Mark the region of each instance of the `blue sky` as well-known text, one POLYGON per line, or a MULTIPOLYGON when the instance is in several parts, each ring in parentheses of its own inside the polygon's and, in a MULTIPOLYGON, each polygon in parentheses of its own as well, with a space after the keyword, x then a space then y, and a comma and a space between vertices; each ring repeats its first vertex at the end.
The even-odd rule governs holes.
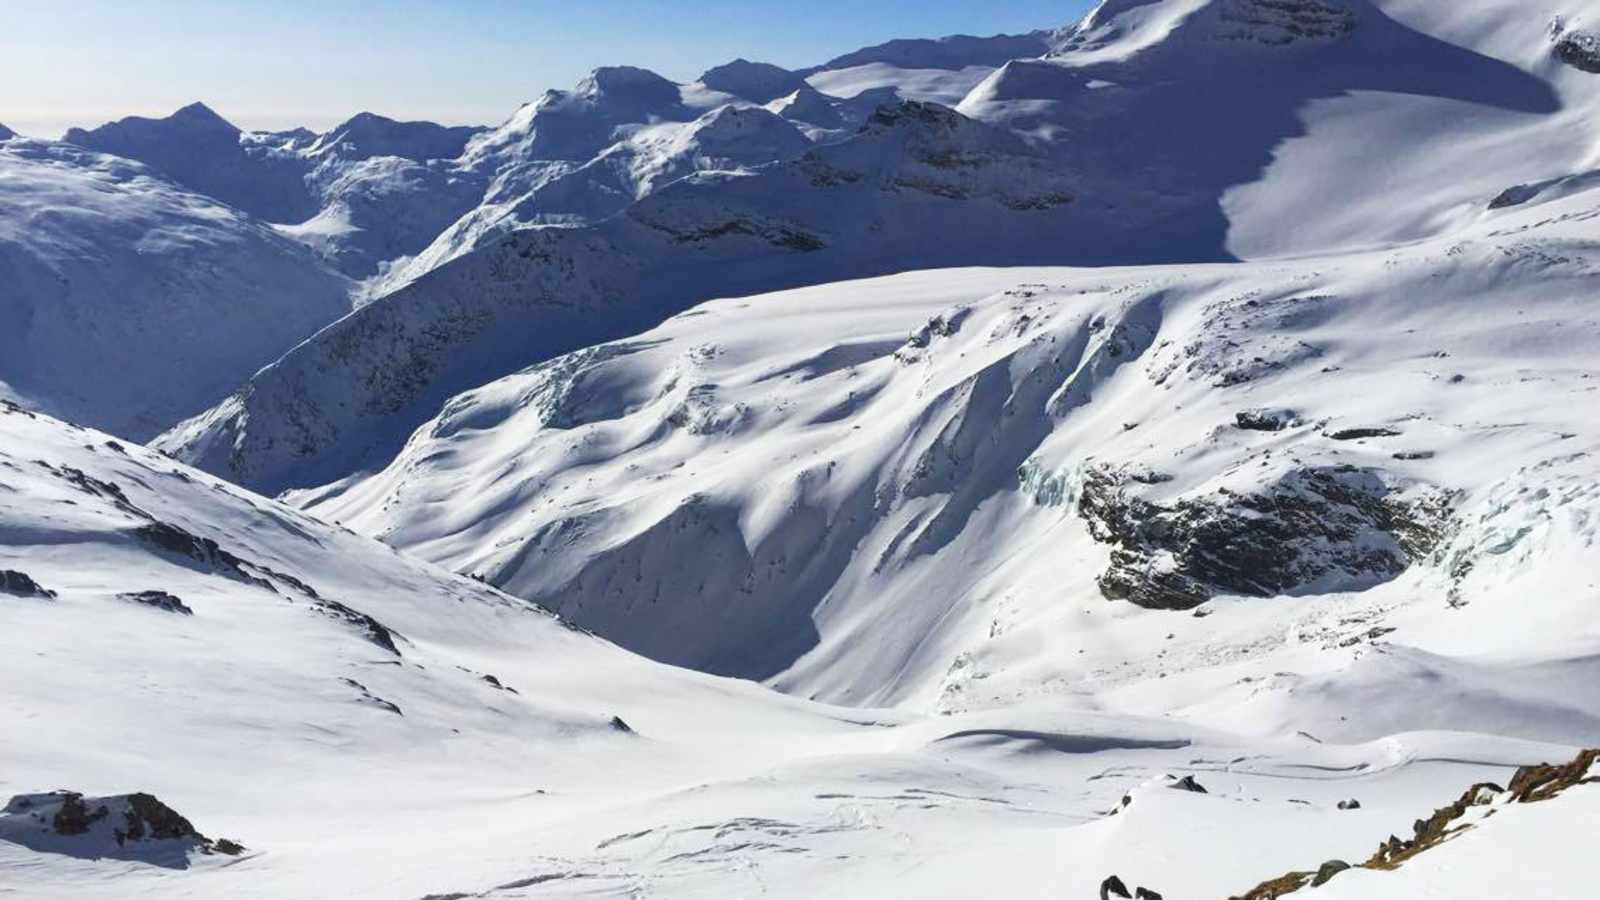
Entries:
POLYGON ((567 87, 595 66, 624 63, 643 66, 682 81, 715 64, 740 56, 795 67, 815 64, 852 49, 897 37, 1012 33, 1067 24, 1091 5, 1090 0, 797 0, 787 2, 547 0, 388 0, 3 0, 0 40, 0 123, 35 136, 55 137, 68 125, 92 125, 128 114, 161 115, 198 98, 245 128, 327 127, 360 110, 453 123, 495 123, 548 87, 567 87))

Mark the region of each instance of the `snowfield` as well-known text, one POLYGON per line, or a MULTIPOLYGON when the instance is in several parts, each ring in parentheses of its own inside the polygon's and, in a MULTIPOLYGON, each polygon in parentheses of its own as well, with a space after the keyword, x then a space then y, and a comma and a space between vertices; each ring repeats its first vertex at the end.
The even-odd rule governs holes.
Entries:
POLYGON ((741 58, 684 85, 632 66, 607 67, 483 130, 358 115, 327 134, 242 132, 202 105, 39 142, 0 132, 0 812, 0 897, 461 898, 629 897, 1490 898, 1590 899, 1600 878, 1600 568, 1600 19, 1577 0, 1106 0, 1078 24, 1024 35, 891 41, 797 72, 741 58))

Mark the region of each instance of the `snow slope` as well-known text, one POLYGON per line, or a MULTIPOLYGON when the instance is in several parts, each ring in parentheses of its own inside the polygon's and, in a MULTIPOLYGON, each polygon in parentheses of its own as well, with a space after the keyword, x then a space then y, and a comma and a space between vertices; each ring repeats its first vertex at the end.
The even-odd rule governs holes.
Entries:
POLYGON ((347 283, 302 248, 235 209, 173 185, 142 164, 60 143, 16 138, 0 144, 0 388, 12 398, 143 440, 226 396, 231 387, 349 308, 347 283))
MULTIPOLYGON (((1597 277, 1591 235, 1600 190, 1483 215, 1480 225, 1448 239, 1375 253, 1228 266, 938 271, 709 303, 642 334, 536 366, 452 398, 384 471, 292 496, 308 509, 541 603, 643 654, 678 664, 771 681, 792 693, 854 703, 987 704, 1194 666, 1242 663, 1251 647, 1289 654, 1300 677, 1235 688, 1272 722, 1357 739, 1305 694, 1325 690, 1396 690, 1420 670, 1470 686, 1509 667, 1553 665, 1552 678, 1593 670, 1595 584, 1569 581, 1596 540, 1595 344, 1600 325, 1585 288, 1597 277), (1217 614, 1183 629, 1216 645, 1117 670, 1129 646, 1161 646, 1175 617, 1136 608, 1198 607, 1214 596, 1217 614), (1404 650, 1366 653, 1361 635, 1404 624, 1404 650), (1123 520, 1173 515, 1178 537, 1129 531, 1123 520), (1297 515, 1331 529, 1314 542, 1294 543, 1297 515), (1565 582, 1531 614, 1516 599, 1565 582), (1289 533, 1268 531, 1261 504, 1265 497, 1289 533), (1240 557, 1235 568, 1205 562, 1215 552, 1240 557), (1306 597, 1263 604, 1236 599, 1253 595, 1306 597)), ((1465 728, 1493 717, 1477 708, 1460 720, 1445 710, 1431 727, 1465 728)), ((1519 708, 1496 713, 1513 732, 1519 708)), ((1171 711, 1172 692, 1148 699, 1171 711)))
MULTIPOLYGON (((1525 896, 1588 900, 1600 866, 1586 847, 1600 786, 1575 770, 1562 796, 1527 804, 1471 785, 1528 783, 1527 769, 1600 744, 1598 407, 1599 21, 1576 0, 1107 0, 1075 27, 1026 37, 894 43, 803 73, 737 60, 685 86, 633 67, 607 68, 473 136, 360 117, 335 132, 236 135, 247 153, 297 161, 317 215, 270 230, 229 206, 183 201, 285 246, 287 233, 363 279, 363 306, 296 346, 220 403, 143 446, 0 404, 0 683, 0 831, 0 893, 50 897, 1099 897, 1113 875, 1142 897, 1238 897, 1272 879, 1334 875, 1310 897, 1525 896), (1413 859, 1406 843, 1456 798, 1462 826, 1413 859), (266 491, 290 488, 278 503, 188 467, 167 452, 266 491)), ((131 175, 126 189, 187 198, 131 162, 16 138, 1 145, 131 175)), ((166 125, 131 125, 121 137, 176 154, 166 125)), ((34 173, 16 195, 49 196, 34 173)))
MULTIPOLYGON (((1317 856, 1353 856, 1471 782, 1509 779, 1512 766, 1571 758, 1571 747, 1456 733, 1410 733, 1341 747, 1296 736, 1248 738, 1192 722, 1109 713, 1090 697, 951 715, 829 707, 646 661, 566 626, 538 608, 99 433, 7 407, 0 414, 0 678, 28 688, 0 698, 0 789, 29 798, 0 812, 0 884, 30 897, 535 896, 968 896, 981 888, 1019 897, 1089 896, 1108 873, 1177 896, 1221 897, 1317 856), (153 836, 116 845, 97 830, 75 838, 28 816, 43 791, 63 786, 121 807, 134 792, 153 794, 204 833, 243 845, 234 857, 153 836), (1207 794, 1168 788, 1178 775, 1192 775, 1207 794), (1245 841, 1251 854, 1218 852, 1245 841), (1360 811, 1336 808, 1356 796, 1360 811)), ((1356 721, 1394 708, 1362 702, 1345 710, 1356 721)), ((1516 677, 1493 688, 1508 694, 1537 685, 1516 677)))

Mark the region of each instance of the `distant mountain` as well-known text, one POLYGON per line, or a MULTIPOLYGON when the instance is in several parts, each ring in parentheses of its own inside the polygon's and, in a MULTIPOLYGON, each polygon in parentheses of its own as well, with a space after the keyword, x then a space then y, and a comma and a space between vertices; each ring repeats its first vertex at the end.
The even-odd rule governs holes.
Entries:
POLYGON ((803 75, 774 65, 738 59, 729 63, 709 69, 700 76, 699 83, 708 88, 759 104, 764 104, 793 93, 807 85, 803 75))
POLYGON ((860 49, 834 58, 805 73, 809 75, 821 70, 839 70, 876 63, 881 63, 905 69, 958 69, 974 66, 997 66, 1014 59, 1042 56, 1051 49, 1051 31, 1038 31, 1022 35, 998 35, 987 37, 956 35, 933 39, 900 39, 860 49))
POLYGON ((316 213, 316 201, 303 179, 306 165, 281 147, 243 144, 241 130, 198 101, 162 119, 130 117, 92 129, 72 128, 65 133, 62 141, 92 150, 143 162, 178 184, 221 201, 270 222, 300 222, 316 213))
POLYGON ((313 157, 334 154, 346 159, 363 160, 378 156, 397 157, 419 162, 435 159, 450 159, 460 155, 471 138, 485 129, 471 126, 447 127, 422 121, 400 122, 370 113, 362 112, 318 137, 304 152, 313 157))
POLYGON ((69 144, 14 138, 0 145, 0 377, 12 397, 140 441, 222 398, 238 382, 349 309, 347 282, 323 267, 309 251, 237 210, 169 183, 150 167, 69 144))

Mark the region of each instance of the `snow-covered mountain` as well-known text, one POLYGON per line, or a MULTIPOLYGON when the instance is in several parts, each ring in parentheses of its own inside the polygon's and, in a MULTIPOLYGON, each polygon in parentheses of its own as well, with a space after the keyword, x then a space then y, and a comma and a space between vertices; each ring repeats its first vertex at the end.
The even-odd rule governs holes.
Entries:
MULTIPOLYGON (((1046 634, 1109 630, 1113 657, 1171 623, 1135 610, 1202 608, 1215 597, 1298 595, 1282 613, 1327 646, 1396 621, 1412 645, 1443 660, 1462 653, 1459 631, 1483 633, 1497 647, 1540 579, 1575 568, 1600 534, 1600 435, 1592 432, 1600 319, 1585 293, 1600 271, 1585 239, 1600 196, 1597 190, 1501 210, 1449 238, 1368 254, 1218 266, 935 271, 710 303, 637 336, 560 357, 457 396, 415 434, 387 470, 293 496, 304 507, 546 606, 639 652, 679 665, 768 680, 796 694, 853 703, 987 703, 1019 693, 1076 689, 1105 671, 1101 652, 1064 656, 1046 634), (1523 504, 1507 498, 1542 491, 1552 497, 1523 504)), ((1541 604, 1540 654, 1562 635, 1591 634, 1593 588, 1541 604)), ((1257 642, 1285 625, 1247 601, 1223 600, 1217 614, 1257 642)), ((1367 740, 1320 719, 1298 724, 1315 733, 1367 740)))
POLYGON ((347 281, 324 268, 311 253, 237 210, 169 183, 144 165, 62 143, 13 138, 0 143, 0 392, 13 399, 142 441, 214 403, 240 381, 349 309, 347 281))
MULTIPOLYGON (((1470 663, 1433 657, 1332 599, 1219 603, 1205 619, 1102 605, 1080 609, 1065 637, 1115 671, 1045 701, 969 710, 836 708, 645 661, 571 627, 532 605, 108 436, 10 407, 0 407, 0 671, 11 689, 0 704, 0 785, 12 796, 0 813, 0 873, 35 897, 528 896, 718 896, 748 888, 774 896, 966 896, 981 888, 1019 897, 1089 896, 1110 877, 1172 896, 1225 897, 1331 857, 1359 862, 1418 817, 1481 781, 1564 794, 1535 806, 1473 788, 1497 815, 1469 817, 1475 883, 1568 898, 1590 873, 1579 845, 1596 799, 1583 773, 1513 768, 1569 760, 1597 716, 1586 659, 1560 656, 1587 632, 1540 646, 1516 640, 1540 628, 1497 603, 1428 611, 1448 633, 1495 644, 1495 656, 1470 663), (1532 839, 1554 856, 1534 872, 1510 863, 1532 839), (1394 730, 1469 722, 1486 734, 1394 730), (1475 608, 1513 633, 1479 631, 1475 608), (1333 734, 1385 734, 1375 741, 1334 742, 1333 734), (1326 628, 1296 628, 1326 605, 1326 628), (1543 734, 1558 744, 1513 739, 1507 733, 1543 734), (1341 661, 1355 671, 1309 675, 1341 661)), ((1338 874, 1370 892, 1438 883, 1437 865, 1461 864, 1453 841, 1405 863, 1338 874)), ((1539 606, 1558 617, 1576 602, 1539 606)))
POLYGON ((1600 871, 1589 849, 1600 797, 1600 581, 1600 349, 1600 19, 1577 0, 1106 0, 1077 24, 1027 35, 888 42, 797 72, 739 58, 684 84, 632 66, 607 67, 481 131, 360 116, 328 132, 242 133, 203 108, 73 135, 143 159, 0 135, 0 308, 32 330, 1 349, 0 451, 0 682, 0 868, 31 897, 1057 897, 1202 898, 1509 896, 1586 900, 1600 871), (26 407, 105 424, 154 398, 148 422, 193 414, 143 447, 26 407), (282 166, 286 211, 251 206, 282 166), (277 346, 260 370, 220 351, 277 346), (201 381, 240 365, 232 395, 201 381), (321 284, 335 310, 301 304, 321 284))
MULTIPOLYGON (((241 483, 275 491, 329 481, 359 466, 386 462, 410 431, 452 394, 568 350, 638 331, 704 298, 847 276, 958 263, 1034 263, 1059 253, 1058 236, 1080 218, 1073 181, 1012 135, 934 105, 910 102, 881 109, 849 140, 816 148, 798 159, 747 173, 711 172, 685 177, 593 227, 520 230, 431 273, 339 322, 264 370, 221 405, 162 436, 159 446, 241 483)), ((1098 256, 1133 239, 1117 222, 1099 217, 1100 242, 1086 242, 1079 252, 1098 256)))
MULTIPOLYGON (((163 438, 162 445, 213 471, 271 491, 325 481, 388 459, 402 438, 452 393, 576 347, 641 329, 699 299, 931 266, 1231 260, 1414 240, 1469 225, 1491 198, 1510 186, 1564 177, 1595 168, 1597 90, 1592 76, 1559 60, 1545 20, 1527 14, 1481 40, 1522 67, 1443 41, 1390 15, 1421 16, 1416 4, 1346 4, 1286 44, 1276 20, 1241 19, 1254 5, 1219 3, 1107 4, 1062 36, 1051 58, 1010 62, 973 87, 956 111, 915 103, 876 112, 854 133, 790 161, 730 175, 703 173, 685 177, 589 227, 495 237, 523 214, 497 219, 487 203, 448 230, 405 276, 427 275, 293 354, 211 413, 163 438), (1388 134, 1382 167, 1369 158, 1372 134, 1388 134), (1207 66, 1207 79, 1172 78, 1198 59, 1207 66), (1420 119, 1438 126, 1418 138, 1405 129, 1420 119), (1254 96, 1250 104, 1220 104, 1232 92, 1254 96), (1403 175, 1417 187, 1397 194, 1392 180, 1403 175), (1118 140, 1082 140, 1112 129, 1118 140)), ((467 150, 471 156, 583 157, 612 137, 611 122, 683 110, 683 88, 640 70, 604 70, 571 95, 555 94, 467 150)), ((1449 35, 1451 21, 1422 23, 1449 35)), ((538 200, 532 211, 561 208, 538 200)))

